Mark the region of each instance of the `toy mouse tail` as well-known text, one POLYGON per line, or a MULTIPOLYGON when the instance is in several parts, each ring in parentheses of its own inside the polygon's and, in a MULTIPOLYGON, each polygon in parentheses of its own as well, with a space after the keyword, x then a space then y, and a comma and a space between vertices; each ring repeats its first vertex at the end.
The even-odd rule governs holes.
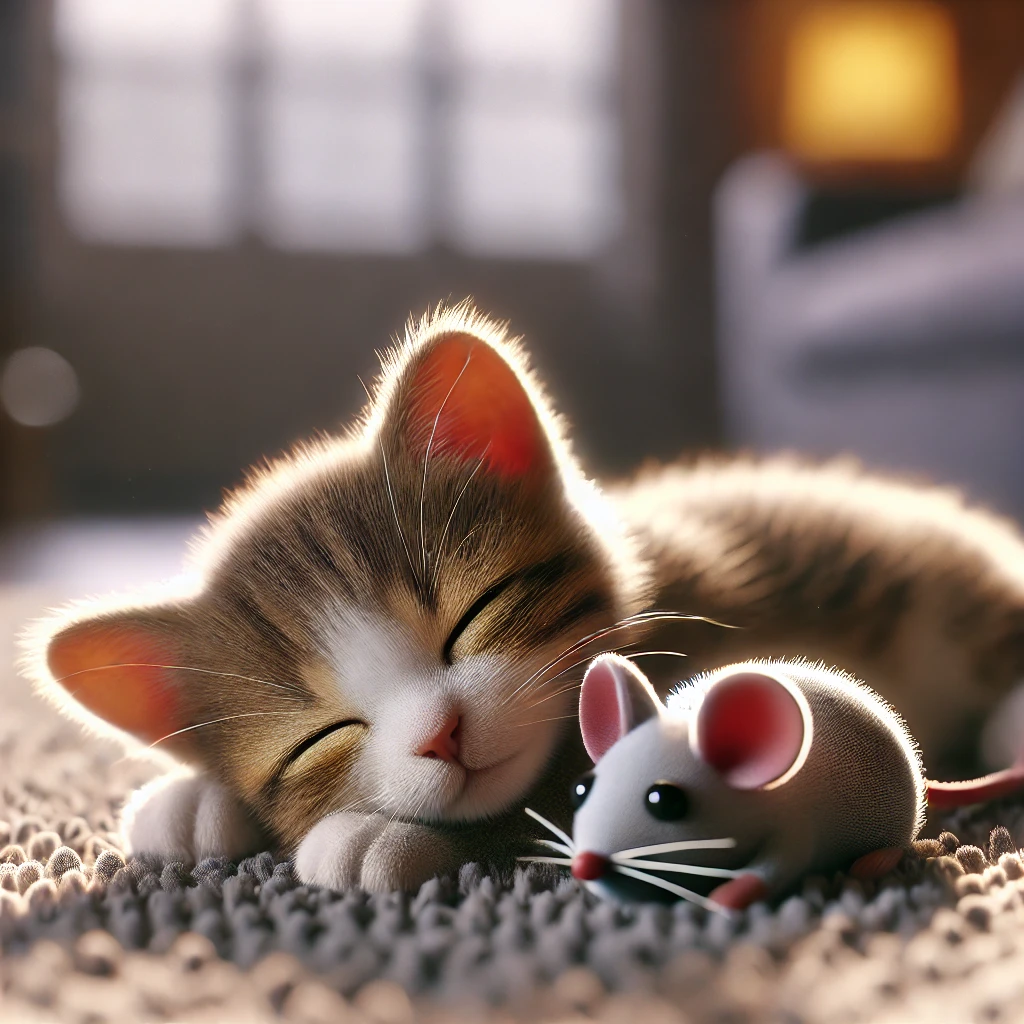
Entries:
POLYGON ((950 782, 938 782, 931 780, 926 780, 927 801, 929 806, 936 809, 950 809, 989 801, 1024 790, 1024 761, 1019 761, 1014 765, 1007 769, 974 779, 950 782))

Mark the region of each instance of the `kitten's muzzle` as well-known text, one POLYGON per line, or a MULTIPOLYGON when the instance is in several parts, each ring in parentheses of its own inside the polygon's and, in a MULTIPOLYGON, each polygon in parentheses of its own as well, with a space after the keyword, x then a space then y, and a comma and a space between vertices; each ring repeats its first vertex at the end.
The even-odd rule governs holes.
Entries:
POLYGON ((590 851, 580 851, 574 854, 571 864, 571 874, 577 879, 583 881, 594 881, 601 878, 611 870, 611 860, 604 855, 590 851))
POLYGON ((440 759, 450 763, 459 763, 459 756, 461 748, 462 728, 462 717, 457 714, 451 714, 435 735, 423 743, 416 751, 417 756, 435 759, 440 759))

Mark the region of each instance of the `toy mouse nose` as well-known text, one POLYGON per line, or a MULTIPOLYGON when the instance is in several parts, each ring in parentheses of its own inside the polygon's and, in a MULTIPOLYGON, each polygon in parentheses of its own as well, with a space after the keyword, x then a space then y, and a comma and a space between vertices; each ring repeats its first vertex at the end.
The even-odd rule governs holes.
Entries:
POLYGON ((585 881, 596 880, 602 877, 607 873, 610 866, 609 858, 601 854, 589 851, 580 851, 573 856, 571 866, 571 874, 577 879, 585 881))
POLYGON ((457 761, 459 756, 461 736, 461 715, 452 713, 434 736, 430 738, 417 749, 416 754, 423 757, 453 762, 457 761))

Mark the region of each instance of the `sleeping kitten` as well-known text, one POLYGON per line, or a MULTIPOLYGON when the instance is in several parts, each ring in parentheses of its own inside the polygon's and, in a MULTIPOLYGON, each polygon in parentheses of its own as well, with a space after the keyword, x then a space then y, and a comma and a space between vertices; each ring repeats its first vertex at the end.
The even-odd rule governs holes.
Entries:
POLYGON ((569 781, 586 764, 577 742, 562 743, 575 700, 561 680, 536 674, 580 638, 650 603, 646 570, 635 546, 572 459, 561 428, 517 347, 495 326, 463 307, 422 322, 389 358, 364 419, 343 437, 315 442, 255 475, 216 515, 199 553, 202 589, 142 606, 77 607, 44 627, 30 647, 31 671, 49 695, 91 724, 105 723, 190 765, 134 794, 122 826, 130 851, 191 860, 212 853, 238 855, 269 839, 295 854, 300 877, 333 886, 407 887, 476 857, 507 864, 520 851, 495 819, 503 813, 520 834, 522 814, 509 815, 546 772, 563 780, 532 799, 559 817, 569 781))
POLYGON ((1011 528, 946 494, 866 478, 839 464, 813 470, 782 461, 713 463, 652 471, 604 496, 579 472, 563 432, 519 349, 498 327, 463 306, 422 321, 389 357, 363 420, 344 436, 311 444, 257 474, 218 512, 199 551, 200 589, 142 605, 79 606, 42 625, 30 640, 26 664, 44 693, 94 727, 110 726, 187 764, 133 795, 122 822, 129 850, 189 861, 210 854, 242 855, 269 841, 293 853, 303 881, 339 887, 410 888, 469 859, 509 866, 532 832, 523 805, 568 824, 568 781, 589 765, 572 721, 583 661, 601 650, 646 638, 647 647, 690 654, 684 671, 670 659, 650 673, 663 686, 703 668, 756 655, 819 657, 864 677, 899 706, 929 755, 954 753, 971 726, 1024 676, 1024 545, 1011 528), (625 617, 654 606, 711 616, 742 630, 666 618, 615 627, 625 617))

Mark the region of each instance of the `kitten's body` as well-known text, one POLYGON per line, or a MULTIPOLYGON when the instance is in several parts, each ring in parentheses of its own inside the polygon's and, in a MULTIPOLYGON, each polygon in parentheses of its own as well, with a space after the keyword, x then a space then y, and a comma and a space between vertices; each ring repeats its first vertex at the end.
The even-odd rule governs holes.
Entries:
POLYGON ((577 650, 572 645, 645 607, 671 608, 745 628, 667 622, 642 639, 648 648, 685 651, 692 663, 663 670, 662 685, 706 667, 755 656, 817 657, 864 677, 899 707, 933 759, 954 750, 979 717, 1024 676, 1024 545, 1011 529, 946 495, 863 478, 850 469, 736 462, 650 472, 602 497, 577 470, 559 426, 517 353, 490 324, 458 309, 419 326, 389 364, 365 421, 348 437, 315 445, 259 476, 225 505, 203 550, 201 591, 148 608, 72 614, 47 625, 29 654, 30 668, 52 695, 54 680, 99 718, 194 765, 198 775, 168 778, 131 801, 124 827, 134 850, 184 857, 243 852, 259 840, 254 821, 295 858, 304 880, 339 886, 408 887, 471 858, 509 865, 529 832, 522 805, 568 823, 568 781, 589 764, 572 726, 580 662, 604 649, 642 638, 635 628, 620 628, 577 650))
POLYGON ((676 676, 712 669, 737 657, 804 657, 840 667, 863 678, 899 708, 925 752, 930 772, 966 770, 981 721, 1015 684, 1024 682, 1024 544, 1011 524, 966 506, 956 492, 910 485, 865 475, 852 463, 838 461, 814 468, 787 457, 761 461, 739 459, 652 470, 609 492, 620 515, 637 537, 656 577, 657 606, 692 610, 743 629, 724 631, 694 624, 664 626, 650 646, 687 651, 687 667, 667 666, 676 676))

